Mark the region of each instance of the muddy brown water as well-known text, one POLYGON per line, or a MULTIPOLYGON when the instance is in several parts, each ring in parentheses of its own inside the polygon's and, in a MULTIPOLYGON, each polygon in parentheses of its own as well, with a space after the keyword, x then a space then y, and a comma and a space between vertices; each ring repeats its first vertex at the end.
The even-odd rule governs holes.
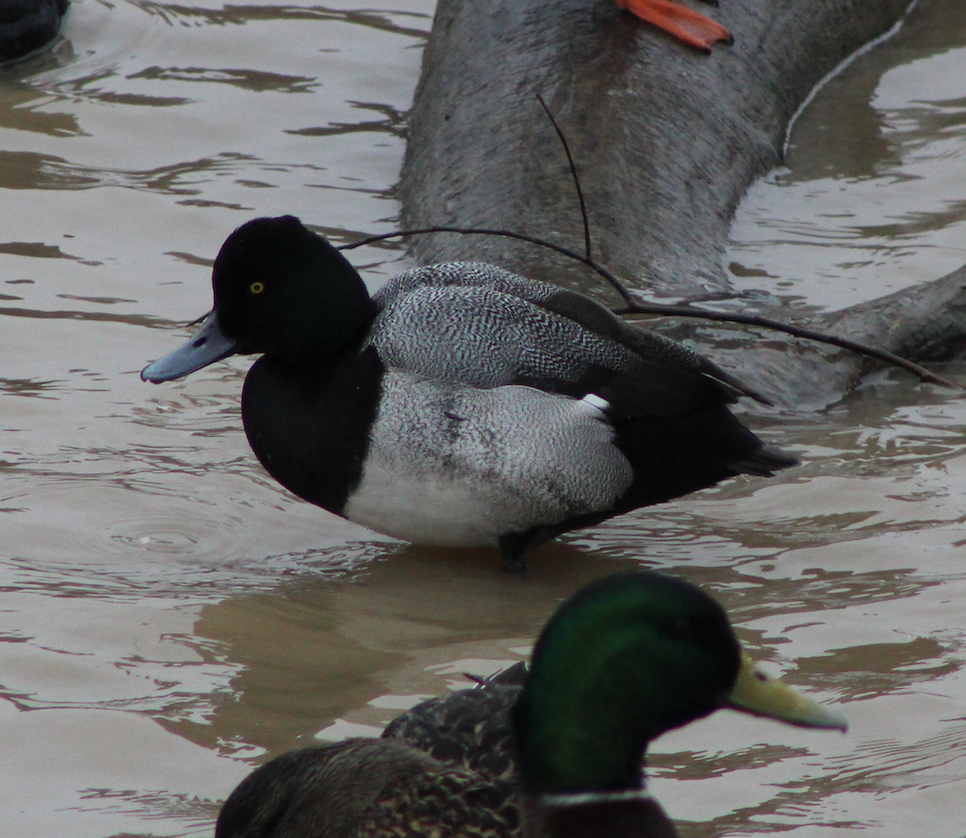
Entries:
MULTIPOLYGON (((744 641, 777 673, 844 712, 853 726, 847 735, 801 731, 724 712, 656 742, 651 760, 652 786, 689 837, 777 833, 823 838, 834 833, 951 838, 966 835, 966 507, 965 403, 959 394, 916 384, 901 373, 877 373, 844 402, 820 413, 772 413, 752 417, 763 435, 800 453, 805 465, 771 480, 743 480, 571 536, 538 552, 525 579, 504 576, 493 553, 421 549, 382 538, 293 499, 264 475, 248 450, 237 410, 246 359, 232 359, 171 386, 143 385, 136 372, 185 337, 183 323, 209 306, 208 265, 228 231, 254 215, 293 212, 339 241, 392 229, 404 125, 432 12, 431 0, 395 0, 383 9, 349 1, 334 9, 305 3, 74 1, 54 51, 0 70, 0 313, 3 324, 0 384, 0 837, 209 836, 219 802, 256 762, 303 744, 377 729, 401 709, 522 657, 555 604, 582 583, 612 571, 644 566, 677 572, 716 594, 729 607, 744 641)), ((858 59, 820 92, 795 126, 787 164, 751 189, 735 224, 728 264, 744 288, 766 287, 801 305, 833 308, 937 277, 966 261, 966 18, 925 0, 895 38, 858 59)), ((409 263, 391 244, 353 253, 374 288, 409 263)), ((942 372, 966 381, 966 367, 950 363, 942 372)))

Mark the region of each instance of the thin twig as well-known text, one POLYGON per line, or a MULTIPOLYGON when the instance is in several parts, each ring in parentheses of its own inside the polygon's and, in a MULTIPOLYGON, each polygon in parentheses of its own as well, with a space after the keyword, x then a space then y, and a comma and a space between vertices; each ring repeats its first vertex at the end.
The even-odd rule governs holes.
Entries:
POLYGON ((617 277, 593 259, 560 245, 527 235, 501 230, 447 226, 436 226, 373 236, 352 243, 340 245, 338 249, 347 250, 384 240, 433 233, 454 233, 466 235, 492 235, 520 240, 547 248, 580 262, 595 271, 619 293, 626 304, 625 308, 613 310, 615 314, 648 314, 694 318, 756 326, 785 333, 792 336, 838 347, 900 367, 915 375, 922 381, 957 389, 965 388, 913 362, 887 351, 878 349, 847 339, 825 334, 801 327, 788 325, 762 316, 710 311, 688 305, 682 306, 657 303, 637 303, 617 277))
POLYGON ((822 333, 803 327, 786 324, 756 315, 737 314, 699 309, 688 305, 678 306, 659 304, 635 304, 622 309, 615 309, 614 313, 619 315, 634 314, 658 314, 664 316, 691 317, 756 326, 780 331, 795 337, 827 344, 852 351, 858 354, 874 358, 905 369, 918 377, 925 382, 933 383, 957 389, 965 388, 915 363, 893 353, 833 335, 822 333))
POLYGON ((492 235, 520 240, 548 248, 584 264, 599 274, 617 291, 628 306, 636 305, 633 298, 617 277, 594 260, 568 248, 533 236, 502 230, 448 226, 435 226, 373 236, 354 242, 337 246, 341 250, 348 250, 388 239, 408 237, 414 235, 445 232, 446 233, 492 235))
POLYGON ((574 159, 571 153, 567 139, 541 94, 537 92, 536 97, 545 112, 557 134, 567 158, 573 183, 575 187, 580 209, 584 234, 585 250, 584 254, 588 259, 592 259, 592 248, 588 214, 584 197, 574 159))

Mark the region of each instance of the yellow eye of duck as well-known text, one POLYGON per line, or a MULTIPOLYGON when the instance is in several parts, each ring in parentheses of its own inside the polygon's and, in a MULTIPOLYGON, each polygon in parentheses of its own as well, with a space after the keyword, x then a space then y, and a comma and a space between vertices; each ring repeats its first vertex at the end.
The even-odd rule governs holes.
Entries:
POLYGON ((249 289, 251 294, 257 295, 262 294, 265 289, 265 283, 258 281, 251 283, 249 289))

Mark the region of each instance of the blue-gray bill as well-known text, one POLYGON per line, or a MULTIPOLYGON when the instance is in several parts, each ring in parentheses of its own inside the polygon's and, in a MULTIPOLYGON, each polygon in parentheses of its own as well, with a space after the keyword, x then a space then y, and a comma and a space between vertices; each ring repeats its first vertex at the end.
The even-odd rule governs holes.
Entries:
POLYGON ((167 355, 145 367, 141 373, 142 380, 157 383, 174 380, 187 375, 234 353, 237 343, 224 335, 219 325, 216 312, 211 312, 206 318, 196 333, 183 345, 167 355))

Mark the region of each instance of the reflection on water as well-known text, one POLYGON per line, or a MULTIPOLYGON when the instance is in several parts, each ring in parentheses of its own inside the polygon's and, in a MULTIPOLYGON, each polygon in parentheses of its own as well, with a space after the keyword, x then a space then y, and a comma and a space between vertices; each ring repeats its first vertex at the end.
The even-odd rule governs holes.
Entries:
MULTIPOLYGON (((372 534, 293 499, 265 477, 247 448, 237 409, 245 359, 235 359, 163 389, 141 384, 136 371, 183 339, 183 324, 209 307, 208 266, 228 231, 256 214, 294 213, 338 241, 392 229, 397 207, 391 195, 432 0, 394 0, 391 9, 273 2, 198 3, 74 0, 61 40, 51 52, 0 70, 0 181, 6 208, 0 231, 0 311, 5 331, 0 376, 0 522, 0 710, 2 834, 21 836, 209 835, 219 801, 257 760, 327 736, 376 730, 401 709, 526 655, 534 634, 561 598, 599 575, 643 565, 677 572, 713 591, 732 612, 742 638, 773 671, 844 710, 853 726, 847 736, 793 730, 725 713, 660 739, 651 760, 654 789, 691 837, 787 831, 809 838, 850 827, 881 836, 961 836, 966 792, 963 573, 966 409, 956 397, 889 372, 830 410, 754 417, 763 435, 800 453, 805 465, 769 481, 736 481, 669 506, 618 519, 540 550, 524 580, 505 576, 492 552, 419 549, 372 534)), ((966 13, 935 0, 923 0, 901 35, 839 75, 800 118, 785 168, 752 190, 736 225, 732 263, 744 282, 819 306, 839 306, 946 272, 964 262, 966 13)), ((393 245, 353 251, 374 287, 407 262, 393 245)))

